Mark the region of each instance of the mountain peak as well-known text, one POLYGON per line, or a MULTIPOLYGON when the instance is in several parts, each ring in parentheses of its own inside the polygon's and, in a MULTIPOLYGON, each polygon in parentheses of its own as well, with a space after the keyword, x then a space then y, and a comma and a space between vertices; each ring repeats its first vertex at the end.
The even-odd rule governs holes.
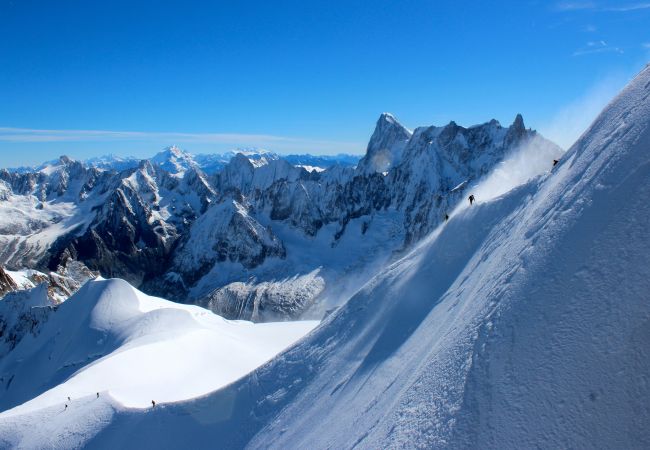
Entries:
POLYGON ((512 127, 517 130, 525 130, 525 127, 523 117, 520 113, 518 113, 515 118, 514 123, 513 121, 512 127))
POLYGON ((384 172, 399 163, 404 147, 411 136, 412 132, 403 126, 392 114, 384 112, 379 117, 367 148, 366 154, 359 163, 358 168, 363 172, 384 172))
POLYGON ((378 120, 378 122, 382 121, 394 124, 399 124, 399 122, 392 113, 387 112, 383 112, 380 116, 378 120))
POLYGON ((197 165, 192 155, 185 151, 175 145, 173 145, 164 149, 153 157, 150 161, 160 166, 169 172, 174 175, 181 175, 188 169, 196 167, 197 165))
POLYGON ((391 127, 395 127, 399 129, 403 129, 407 131, 410 131, 406 129, 393 114, 387 112, 383 112, 378 119, 376 124, 376 128, 383 128, 387 126, 391 127))
POLYGON ((59 158, 59 162, 62 164, 67 165, 75 161, 66 155, 61 155, 59 158))
POLYGON ((179 147, 174 145, 163 148, 163 150, 155 155, 154 158, 161 157, 164 155, 164 157, 169 158, 173 157, 178 158, 191 158, 191 155, 187 152, 183 150, 179 147))
POLYGON ((171 155, 178 157, 181 157, 187 155, 187 153, 181 149, 181 148, 175 145, 171 145, 173 146, 166 147, 164 151, 171 155))

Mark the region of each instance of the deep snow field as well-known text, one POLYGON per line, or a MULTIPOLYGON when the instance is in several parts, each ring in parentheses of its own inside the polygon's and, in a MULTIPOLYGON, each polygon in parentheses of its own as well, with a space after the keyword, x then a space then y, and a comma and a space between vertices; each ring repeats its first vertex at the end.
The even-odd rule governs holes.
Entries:
POLYGON ((64 410, 99 397, 123 408, 148 408, 153 400, 159 404, 190 399, 227 385, 265 362, 316 326, 318 321, 255 324, 244 321, 228 321, 200 307, 184 305, 146 295, 119 279, 105 280, 100 278, 89 282, 76 294, 64 303, 36 338, 30 335, 0 363, 2 374, 12 372, 13 381, 8 382, 0 402, 2 410, 20 405, 3 413, 3 417, 30 413, 49 407, 64 410))
POLYGON ((5 391, 0 396, 0 421, 0 447, 7 448, 370 448, 650 448, 650 118, 650 69, 648 65, 608 106, 555 167, 530 180, 525 158, 512 157, 474 189, 479 203, 456 207, 450 218, 401 259, 383 268, 344 304, 322 321, 258 325, 226 321, 200 308, 183 306, 143 295, 121 280, 92 281, 64 304, 37 337, 28 336, 0 365, 5 391))

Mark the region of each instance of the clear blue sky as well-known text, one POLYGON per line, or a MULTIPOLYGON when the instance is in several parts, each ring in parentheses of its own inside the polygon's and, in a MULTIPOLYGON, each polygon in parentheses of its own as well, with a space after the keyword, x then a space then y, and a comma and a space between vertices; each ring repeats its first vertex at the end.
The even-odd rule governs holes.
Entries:
POLYGON ((193 153, 219 151, 236 147, 259 146, 280 152, 362 152, 380 112, 391 111, 408 127, 456 122, 467 126, 494 118, 508 125, 520 111, 528 124, 566 145, 611 95, 650 58, 650 1, 550 1, 248 1, 59 1, 0 0, 0 167, 34 163, 65 154, 79 158, 108 153, 148 157, 166 145, 177 144, 193 153))

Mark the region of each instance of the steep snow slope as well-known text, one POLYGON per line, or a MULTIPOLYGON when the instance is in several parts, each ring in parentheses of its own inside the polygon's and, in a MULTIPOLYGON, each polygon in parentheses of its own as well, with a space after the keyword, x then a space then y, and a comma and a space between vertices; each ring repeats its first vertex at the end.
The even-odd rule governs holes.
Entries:
MULTIPOLYGON (((650 68, 646 68, 606 110, 550 175, 494 201, 458 211, 451 221, 417 250, 364 289, 329 323, 330 337, 324 327, 319 342, 338 341, 330 355, 296 364, 298 370, 323 362, 313 380, 296 393, 279 414, 272 413, 250 445, 254 447, 336 447, 391 448, 407 446, 514 448, 642 448, 650 444, 650 433, 645 425, 650 418, 648 377, 650 373, 648 281, 650 274, 650 208, 644 202, 650 192, 650 68)), ((268 374, 288 370, 280 361, 268 374)), ((301 357, 315 353, 305 342, 301 357)))
MULTIPOLYGON (((0 397, 0 410, 22 405, 3 414, 5 418, 50 407, 63 408, 68 395, 75 400, 96 398, 96 391, 115 405, 139 408, 150 406, 153 398, 159 403, 178 401, 198 396, 232 382, 273 356, 313 328, 317 322, 297 322, 286 324, 267 324, 255 325, 249 322, 230 322, 197 306, 183 306, 143 294, 121 280, 90 281, 53 314, 37 336, 28 336, 0 362, 0 377, 3 387, 0 397)), ((37 302, 30 307, 44 306, 37 302)))
POLYGON ((411 253, 382 272, 302 342, 238 382, 206 397, 145 412, 120 410, 91 402, 80 406, 81 411, 67 417, 55 408, 0 417, 0 434, 6 446, 38 446, 42 438, 62 446, 85 444, 93 448, 188 448, 242 448, 400 448, 404 447, 497 448, 647 448, 650 444, 650 379, 650 308, 647 294, 650 290, 650 207, 646 201, 650 193, 650 65, 610 104, 552 172, 491 201, 460 209, 411 253))

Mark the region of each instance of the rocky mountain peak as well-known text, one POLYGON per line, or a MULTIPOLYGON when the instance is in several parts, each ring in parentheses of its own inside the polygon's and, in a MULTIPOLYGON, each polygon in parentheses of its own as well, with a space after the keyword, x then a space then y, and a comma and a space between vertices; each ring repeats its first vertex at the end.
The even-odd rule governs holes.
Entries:
POLYGON ((17 286, 13 279, 7 273, 2 265, 0 265, 0 299, 5 294, 12 291, 16 290, 17 286))
POLYGON ((386 113, 382 113, 377 121, 375 129, 372 135, 367 148, 366 154, 359 163, 358 168, 362 173, 367 173, 384 172, 398 164, 401 159, 403 150, 411 136, 412 132, 399 123, 399 122, 392 114, 386 113))
POLYGON ((190 168, 198 166, 197 165, 192 155, 185 151, 174 145, 166 148, 149 160, 155 164, 160 166, 173 175, 180 175, 190 168))
POLYGON ((520 141, 525 138, 528 134, 525 127, 523 118, 521 114, 517 114, 514 121, 508 130, 506 137, 506 145, 510 146, 515 145, 520 141))
POLYGON ((511 128, 518 131, 523 130, 525 130, 525 127, 523 118, 521 114, 517 114, 511 128))
POLYGON ((75 161, 66 155, 63 155, 59 157, 59 162, 64 165, 68 165, 74 162, 75 161))

